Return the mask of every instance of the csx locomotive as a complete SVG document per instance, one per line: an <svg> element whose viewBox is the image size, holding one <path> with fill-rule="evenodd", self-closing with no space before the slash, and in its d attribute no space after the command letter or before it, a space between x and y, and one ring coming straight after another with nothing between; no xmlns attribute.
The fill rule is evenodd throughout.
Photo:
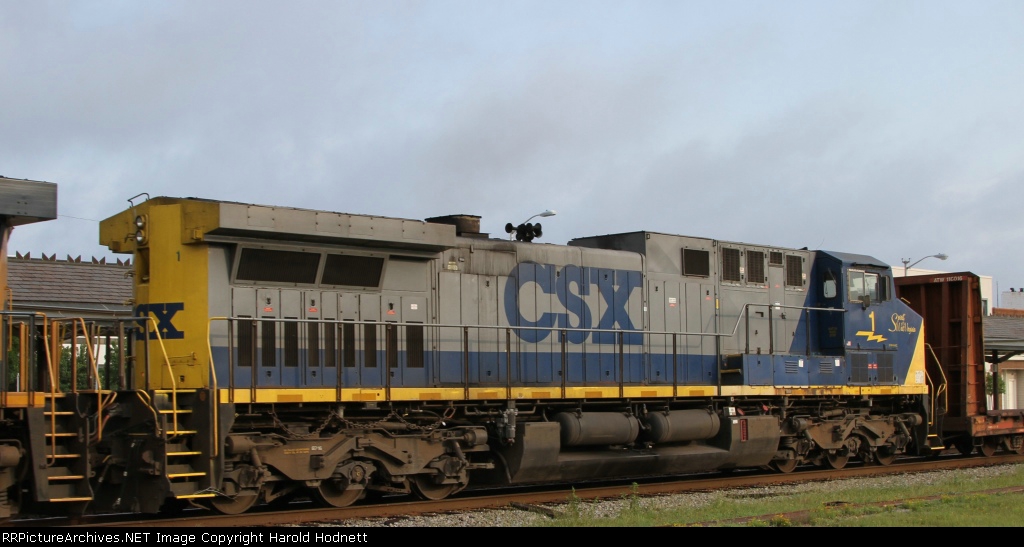
<svg viewBox="0 0 1024 547"><path fill-rule="evenodd" d="M979 307L957 305L958 341L928 339L924 319L910 305L926 305L927 290L901 300L889 265L867 255L740 243L643 231L574 239L565 245L530 242L537 230L515 240L480 233L480 217L466 214L415 220L189 198L156 197L137 204L101 222L100 242L114 252L133 254L134 316L104 330L116 334L114 365L91 358L69 379L43 357L5 364L24 373L3 392L5 437L0 442L6 512L61 505L69 510L156 512L195 503L228 514L302 495L339 508L373 496L410 493L436 500L475 486L657 476L767 466L786 473L803 464L841 468L852 460L885 466L901 455L925 455L953 446L964 452L1024 451L1021 416L985 417L981 357ZM953 283L970 295L977 292L977 277L966 273L937 283ZM34 332L52 333L45 318L33 317Z"/></svg>

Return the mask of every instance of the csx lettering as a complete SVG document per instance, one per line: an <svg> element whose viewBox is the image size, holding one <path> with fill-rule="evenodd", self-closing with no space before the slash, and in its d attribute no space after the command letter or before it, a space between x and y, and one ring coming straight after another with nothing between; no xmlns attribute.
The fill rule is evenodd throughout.
<svg viewBox="0 0 1024 547"><path fill-rule="evenodd" d="M178 312L184 310L184 303L178 302L176 303L159 303L141 304L135 308L135 317L144 318L152 313L156 321L155 332L149 329L152 323L142 319L138 320L140 327L144 330L149 332L149 339L154 340L158 338L157 332L162 339L184 339L184 332L177 329L172 322L173 316Z"/></svg>
<svg viewBox="0 0 1024 547"><path fill-rule="evenodd" d="M642 275L639 271L601 269L569 265L558 271L556 265L546 264L520 263L511 273L505 288L505 314L510 325L551 329L555 328L574 329L596 329L636 331L626 308L632 292L641 286ZM556 295L564 311L544 312L533 322L522 316L521 305L517 305L523 287L530 283L535 284L541 294ZM584 297L590 295L594 286L606 306L595 328L594 314ZM517 335L526 342L541 342L552 333L548 330L516 330ZM584 331L571 331L566 333L567 343L582 344L592 333ZM595 332L592 337L594 343L616 343L617 332ZM644 343L640 332L627 332L622 336L625 345L636 345Z"/></svg>

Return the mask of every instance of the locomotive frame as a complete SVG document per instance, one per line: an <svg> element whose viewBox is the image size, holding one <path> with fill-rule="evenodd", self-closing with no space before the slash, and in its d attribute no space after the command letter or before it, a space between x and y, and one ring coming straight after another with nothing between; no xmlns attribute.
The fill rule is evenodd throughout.
<svg viewBox="0 0 1024 547"><path fill-rule="evenodd" d="M0 510L12 515L27 506L82 511L159 512L193 502L229 514L307 494L338 508L369 497L402 492L437 500L472 486L638 477L763 466L786 472L806 463L841 468L852 459L888 466L900 455L926 455L954 446L964 452L1024 451L1024 418L1019 411L987 411L977 398L977 378L983 378L979 309L969 301L979 288L973 273L929 284L948 287L938 293L893 278L890 267L870 256L729 242L646 231L576 239L565 245L504 241L479 234L479 217L458 215L421 221L187 198L151 198L102 222L99 240L116 253L133 253L134 317L104 324L6 313L2 343L17 335L22 351L16 364L5 359L0 394L4 433L0 442ZM69 375L50 360L64 340L87 344L89 359ZM119 355L117 373L100 372L98 339L112 335ZM927 310L950 305L938 327Z"/></svg>

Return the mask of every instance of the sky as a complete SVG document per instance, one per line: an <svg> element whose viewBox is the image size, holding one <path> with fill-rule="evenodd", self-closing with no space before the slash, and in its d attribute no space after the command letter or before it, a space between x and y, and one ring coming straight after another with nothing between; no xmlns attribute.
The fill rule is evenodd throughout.
<svg viewBox="0 0 1024 547"><path fill-rule="evenodd" d="M119 213L135 195L189 197L415 219L454 214L480 215L481 231L505 238L504 227L550 208L558 215L541 219L544 235L533 243L564 244L573 238L645 230L736 242L867 254L896 267L925 258L918 267L991 276L997 293L1024 283L1024 1L836 0L509 1L187 0L0 0L0 176L57 183L58 219L14 228L8 252L123 259L99 245L98 221Z"/></svg>

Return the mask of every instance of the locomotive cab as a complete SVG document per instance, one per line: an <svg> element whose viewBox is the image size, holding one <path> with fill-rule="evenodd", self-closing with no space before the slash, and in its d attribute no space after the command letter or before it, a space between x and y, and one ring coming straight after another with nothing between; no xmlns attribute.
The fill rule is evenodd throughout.
<svg viewBox="0 0 1024 547"><path fill-rule="evenodd" d="M923 354L923 325L921 317L906 304L894 296L891 267L869 256L825 251L818 251L816 270L820 293L820 306L826 308L842 308L842 313L825 314L821 319L822 328L818 329L820 346L823 353L837 357L836 366L846 366L847 386L900 386L901 392L915 394L924 393L926 389Z"/></svg>

